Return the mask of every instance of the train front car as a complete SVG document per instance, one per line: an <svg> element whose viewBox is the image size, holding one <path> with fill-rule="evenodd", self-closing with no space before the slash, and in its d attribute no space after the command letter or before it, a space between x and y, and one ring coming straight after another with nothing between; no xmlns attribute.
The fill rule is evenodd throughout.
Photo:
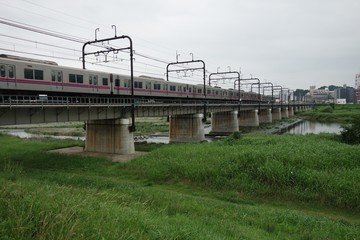
<svg viewBox="0 0 360 240"><path fill-rule="evenodd" d="M36 95L43 94L57 96L83 96L91 94L92 95L109 95L113 92L111 78L111 74L106 72L92 71L74 68L60 66L54 62L20 57L8 55L0 55L0 85L1 93L11 95Z"/></svg>

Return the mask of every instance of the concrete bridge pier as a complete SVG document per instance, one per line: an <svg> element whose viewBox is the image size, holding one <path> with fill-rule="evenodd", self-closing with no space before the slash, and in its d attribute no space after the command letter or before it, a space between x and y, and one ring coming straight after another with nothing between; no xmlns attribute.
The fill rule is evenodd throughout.
<svg viewBox="0 0 360 240"><path fill-rule="evenodd" d="M289 117L293 117L294 115L294 107L289 107L288 113Z"/></svg>
<svg viewBox="0 0 360 240"><path fill-rule="evenodd" d="M169 141L170 143L183 142L200 142L205 140L204 125L202 121L203 117L203 114L187 114L185 115L174 115L170 116L170 126Z"/></svg>
<svg viewBox="0 0 360 240"><path fill-rule="evenodd" d="M238 111L230 111L228 112L216 112L212 113L212 129L211 133L213 134L222 135L227 135L237 131L239 131Z"/></svg>
<svg viewBox="0 0 360 240"><path fill-rule="evenodd" d="M272 120L275 121L281 121L282 119L282 117L281 108L274 108L272 112Z"/></svg>
<svg viewBox="0 0 360 240"><path fill-rule="evenodd" d="M133 137L133 133L129 131L130 119L107 119L105 120L90 120L86 122L86 132L85 151L92 152L110 153L117 154L131 154L135 152L134 142Z"/></svg>
<svg viewBox="0 0 360 240"><path fill-rule="evenodd" d="M259 113L259 121L260 125L262 123L272 123L272 110L270 109L261 109Z"/></svg>
<svg viewBox="0 0 360 240"><path fill-rule="evenodd" d="M242 111L240 112L239 121L239 126L242 127L255 127L259 126L259 121L258 110L245 110L247 111Z"/></svg>
<svg viewBox="0 0 360 240"><path fill-rule="evenodd" d="M286 119L289 118L289 112L287 107L282 107L281 110L282 119Z"/></svg>

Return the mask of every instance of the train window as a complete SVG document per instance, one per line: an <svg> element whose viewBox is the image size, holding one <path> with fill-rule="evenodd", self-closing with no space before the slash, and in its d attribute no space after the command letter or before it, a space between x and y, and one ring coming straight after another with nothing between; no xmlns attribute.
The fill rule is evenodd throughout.
<svg viewBox="0 0 360 240"><path fill-rule="evenodd" d="M108 78L102 78L102 85L107 86L108 84Z"/></svg>
<svg viewBox="0 0 360 240"><path fill-rule="evenodd" d="M154 89L157 90L161 90L161 84L154 84Z"/></svg>
<svg viewBox="0 0 360 240"><path fill-rule="evenodd" d="M93 75L89 75L89 84L92 85L93 83Z"/></svg>
<svg viewBox="0 0 360 240"><path fill-rule="evenodd" d="M183 87L183 92L186 92L187 88L186 90L186 87Z"/></svg>
<svg viewBox="0 0 360 240"><path fill-rule="evenodd" d="M69 82L74 83L83 83L83 75L73 74L69 74Z"/></svg>
<svg viewBox="0 0 360 240"><path fill-rule="evenodd" d="M207 94L211 94L211 90L207 90Z"/></svg>
<svg viewBox="0 0 360 240"><path fill-rule="evenodd" d="M76 75L77 77L77 83L83 83L83 75Z"/></svg>
<svg viewBox="0 0 360 240"><path fill-rule="evenodd" d="M15 78L15 66L11 65L8 65L8 77L11 78Z"/></svg>
<svg viewBox="0 0 360 240"><path fill-rule="evenodd" d="M167 91L168 89L168 84L164 84L163 86L163 90Z"/></svg>
<svg viewBox="0 0 360 240"><path fill-rule="evenodd" d="M34 79L34 74L33 69L24 69L24 78L27 79Z"/></svg>
<svg viewBox="0 0 360 240"><path fill-rule="evenodd" d="M44 80L44 74L42 70L34 70L35 75L34 73L34 75L36 80Z"/></svg>
<svg viewBox="0 0 360 240"><path fill-rule="evenodd" d="M76 83L76 75L74 74L69 74L69 82L72 83Z"/></svg>
<svg viewBox="0 0 360 240"><path fill-rule="evenodd" d="M192 92L192 88L189 88L188 91L190 94Z"/></svg>
<svg viewBox="0 0 360 240"><path fill-rule="evenodd" d="M118 87L120 86L120 79L115 79L115 86Z"/></svg>
<svg viewBox="0 0 360 240"><path fill-rule="evenodd" d="M151 89L151 82L146 82L146 89Z"/></svg>
<svg viewBox="0 0 360 240"><path fill-rule="evenodd" d="M178 86L178 92L181 92L182 88L181 86Z"/></svg>
<svg viewBox="0 0 360 240"><path fill-rule="evenodd" d="M143 88L142 83L143 82L135 81L134 82L134 88Z"/></svg>
<svg viewBox="0 0 360 240"><path fill-rule="evenodd" d="M176 91L176 86L170 85L170 91Z"/></svg>
<svg viewBox="0 0 360 240"><path fill-rule="evenodd" d="M200 89L197 89L197 93L200 94L202 93L202 89L198 88Z"/></svg>
<svg viewBox="0 0 360 240"><path fill-rule="evenodd" d="M0 65L0 77L6 77L6 70L5 65Z"/></svg>

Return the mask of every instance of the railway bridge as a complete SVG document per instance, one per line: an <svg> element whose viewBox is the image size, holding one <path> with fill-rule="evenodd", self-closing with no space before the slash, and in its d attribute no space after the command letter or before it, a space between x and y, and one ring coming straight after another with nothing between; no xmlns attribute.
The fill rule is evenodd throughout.
<svg viewBox="0 0 360 240"><path fill-rule="evenodd" d="M169 138L171 142L200 142L204 140L204 120L210 113L212 120L212 134L229 134L239 130L239 127L254 127L264 123L269 123L293 116L295 112L308 109L312 104L300 103L254 103L228 102L216 102L200 100L194 100L142 99L118 98L45 96L2 96L0 98L0 125L12 125L46 123L57 122L86 121L86 130L85 151L124 154L129 154L134 152L133 130L135 126L134 117L149 117L170 116L170 123Z"/></svg>

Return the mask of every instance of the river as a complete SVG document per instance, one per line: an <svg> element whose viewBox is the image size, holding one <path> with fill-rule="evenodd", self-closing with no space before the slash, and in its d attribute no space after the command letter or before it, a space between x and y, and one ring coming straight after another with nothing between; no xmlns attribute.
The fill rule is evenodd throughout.
<svg viewBox="0 0 360 240"><path fill-rule="evenodd" d="M305 121L307 120L303 121L302 121L291 127L282 131L282 133L297 134L303 134L301 135L308 134L331 133L339 134L342 130L341 124L335 123L324 123Z"/></svg>
<svg viewBox="0 0 360 240"><path fill-rule="evenodd" d="M4 133L9 135L16 136L22 138L45 138L62 139L66 139L79 140L84 141L85 137L63 136L51 135L37 134L27 133L25 129L13 129L9 128L8 130L7 128L1 129L0 127L0 133ZM156 134L145 136L135 136L134 138L135 142L157 143L167 144L169 143L169 139L168 134L164 133L165 134ZM211 127L210 125L206 125L204 129L205 134L207 134L211 131ZM211 136L205 138L207 141L211 141L215 138Z"/></svg>
<svg viewBox="0 0 360 240"><path fill-rule="evenodd" d="M334 133L339 134L342 129L340 124L334 123L323 123L306 121L302 121L287 129L285 129L280 133L299 134L305 134ZM28 133L23 129L0 129L0 132L15 136L22 138L44 138L48 137L56 139L69 139L85 141L85 137L61 136L48 135L34 134ZM152 135L145 137L136 137L135 142L160 143L166 144L169 143L169 137L165 134L160 135ZM209 125L205 127L205 134L207 134L211 131L211 127ZM206 141L211 141L215 138L212 136L206 137Z"/></svg>

